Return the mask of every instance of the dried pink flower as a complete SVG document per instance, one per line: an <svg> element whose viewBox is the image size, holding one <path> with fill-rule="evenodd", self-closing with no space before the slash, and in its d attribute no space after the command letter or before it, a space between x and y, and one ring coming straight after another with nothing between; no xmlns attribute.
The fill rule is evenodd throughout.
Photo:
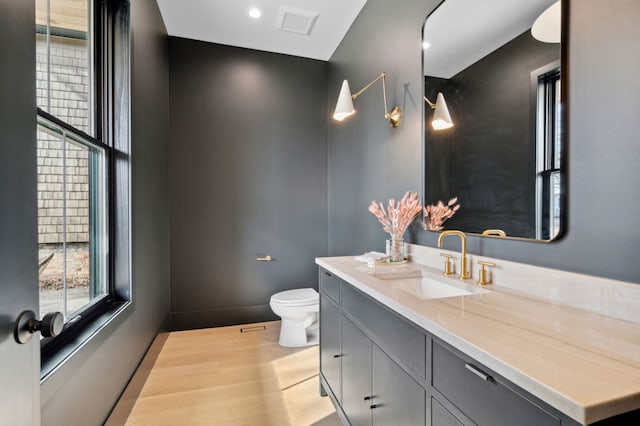
<svg viewBox="0 0 640 426"><path fill-rule="evenodd" d="M424 230L439 231L443 230L443 225L446 220L450 218L459 210L460 206L457 202L457 196L448 201L446 207L443 202L439 200L436 205L426 205L423 209L423 215L424 219L423 226Z"/></svg>
<svg viewBox="0 0 640 426"><path fill-rule="evenodd" d="M421 203L417 193L407 191L400 201L396 202L394 199L390 199L386 211L382 203L372 201L369 210L378 220L383 226L385 232L398 237L402 236L415 217L419 214L422 209Z"/></svg>

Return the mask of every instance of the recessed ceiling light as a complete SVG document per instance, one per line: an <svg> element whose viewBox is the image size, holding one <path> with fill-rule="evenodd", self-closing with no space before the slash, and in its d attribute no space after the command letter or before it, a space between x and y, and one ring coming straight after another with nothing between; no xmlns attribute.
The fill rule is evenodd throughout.
<svg viewBox="0 0 640 426"><path fill-rule="evenodd" d="M423 49L425 50L429 48L430 47L430 43L426 41L425 40L422 44Z"/></svg>
<svg viewBox="0 0 640 426"><path fill-rule="evenodd" d="M260 10L256 8L253 8L249 10L249 16L256 19L261 17L261 12Z"/></svg>

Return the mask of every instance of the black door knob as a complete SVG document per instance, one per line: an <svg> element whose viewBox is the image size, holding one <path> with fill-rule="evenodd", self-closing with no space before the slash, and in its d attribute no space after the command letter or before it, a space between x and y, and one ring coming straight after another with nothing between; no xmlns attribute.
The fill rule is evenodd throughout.
<svg viewBox="0 0 640 426"><path fill-rule="evenodd" d="M14 327L14 337L17 343L24 344L30 341L34 333L38 331L45 337L55 337L61 333L64 327L64 317L62 313L56 312L47 313L41 320L37 320L36 313L30 310L26 310L19 314Z"/></svg>

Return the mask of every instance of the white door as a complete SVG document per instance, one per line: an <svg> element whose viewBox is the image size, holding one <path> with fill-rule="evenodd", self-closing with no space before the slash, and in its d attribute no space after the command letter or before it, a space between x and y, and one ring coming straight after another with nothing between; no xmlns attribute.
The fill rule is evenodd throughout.
<svg viewBox="0 0 640 426"><path fill-rule="evenodd" d="M36 165L35 110L35 70L33 65L35 56L34 1L0 0L0 40L4 41L0 46L0 425L38 425L40 420L40 390L39 386L40 366L39 338L37 334L28 344L17 344L12 335L15 319L24 310L38 311Z"/></svg>

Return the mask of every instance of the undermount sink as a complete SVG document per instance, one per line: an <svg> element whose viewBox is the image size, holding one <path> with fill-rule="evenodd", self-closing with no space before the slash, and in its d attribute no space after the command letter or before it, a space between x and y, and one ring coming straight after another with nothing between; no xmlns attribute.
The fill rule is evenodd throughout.
<svg viewBox="0 0 640 426"><path fill-rule="evenodd" d="M436 279L434 274L418 269L396 269L398 270L377 271L372 274L377 278L386 281L396 290L404 291L422 299L431 299L462 296L488 292L474 284L462 282L456 282L452 279L448 278L444 278Z"/></svg>

